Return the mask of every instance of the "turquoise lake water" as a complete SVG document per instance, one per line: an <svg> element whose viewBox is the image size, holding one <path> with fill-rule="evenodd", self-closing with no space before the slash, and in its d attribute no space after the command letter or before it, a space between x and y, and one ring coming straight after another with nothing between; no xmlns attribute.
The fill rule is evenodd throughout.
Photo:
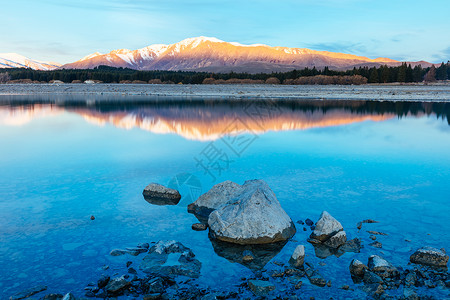
<svg viewBox="0 0 450 300"><path fill-rule="evenodd" d="M50 98L31 101L20 98L0 100L0 272L0 298L4 299L33 285L44 284L48 286L46 293L71 291L81 297L83 288L104 273L101 266L108 265L110 274L121 273L127 260L133 261L137 268L140 257L113 257L108 254L112 249L134 246L138 243L174 239L191 248L202 263L199 285L232 287L240 283L240 278L251 276L253 271L216 253L206 231L196 233L190 226L198 220L187 212L187 205L215 184L227 180L239 183L255 178L265 180L275 193L282 206L294 222L308 218L316 221L324 209L342 223L349 238L360 237L365 245L360 253L346 253L340 257L316 258L312 245L306 242L311 231L297 224L297 233L264 268L269 271L277 268L276 261L287 262L297 244L305 244L308 258L314 263L325 262L319 268L322 275L333 282L332 288L320 288L305 283L301 295L345 297L340 285L347 284L356 289L351 296L357 298L365 295L351 281L348 266L353 257L365 262L370 254L379 254L395 265L405 267L412 252L424 245L450 249L450 124L450 104L434 103L344 101L260 102L236 102L232 104L197 101L151 102L124 98L120 101L108 102L101 98L88 101L60 102ZM142 191L151 181L178 188L183 197L178 205L154 206L143 199ZM383 245L382 249L371 247L368 229L389 234L377 238ZM364 225L361 231L355 225L363 219L374 219L380 223ZM449 293L437 288L428 293L442 298Z"/></svg>

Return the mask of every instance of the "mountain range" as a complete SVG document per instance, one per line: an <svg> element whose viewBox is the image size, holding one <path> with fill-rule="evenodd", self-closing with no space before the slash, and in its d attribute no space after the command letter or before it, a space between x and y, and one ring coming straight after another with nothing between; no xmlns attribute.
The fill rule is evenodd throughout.
<svg viewBox="0 0 450 300"><path fill-rule="evenodd" d="M399 66L402 62L383 57L372 59L366 57L349 54L312 50L304 48L272 47L262 44L244 45L232 42L226 42L215 38L201 37L189 38L177 43L168 45L158 44L135 50L121 49L104 54L96 52L72 63L61 65L54 63L47 63L35 61L16 54L0 54L0 67L27 67L40 70L61 69L90 69L102 65L127 68L138 70L146 70L199 71L223 73L228 72L268 73L273 72L281 72L308 67L322 68L327 67L338 70L344 70L362 66L377 67L382 65ZM427 68L433 64L423 61L416 62L406 62L414 66L419 64Z"/></svg>

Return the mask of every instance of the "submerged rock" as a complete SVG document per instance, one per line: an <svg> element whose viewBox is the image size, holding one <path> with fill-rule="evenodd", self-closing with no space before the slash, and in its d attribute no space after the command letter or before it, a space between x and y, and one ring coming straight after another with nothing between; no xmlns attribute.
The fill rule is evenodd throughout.
<svg viewBox="0 0 450 300"><path fill-rule="evenodd" d="M224 182L214 185L209 191L203 194L194 202L188 205L188 212L193 213L200 219L207 219L210 213L215 210L228 203L232 199L236 192L240 190L241 186L229 180Z"/></svg>
<svg viewBox="0 0 450 300"><path fill-rule="evenodd" d="M208 227L208 225L207 224L199 223L196 223L192 224L191 228L196 231L203 231L207 229Z"/></svg>
<svg viewBox="0 0 450 300"><path fill-rule="evenodd" d="M296 231L295 226L291 219L282 208L274 193L264 181L260 180L251 180L245 182L241 189L234 196L229 203L214 211L209 216L208 223L210 230L211 236L223 241L240 244L263 244L284 241L292 237Z"/></svg>
<svg viewBox="0 0 450 300"><path fill-rule="evenodd" d="M303 245L299 245L295 248L294 252L289 260L289 263L296 268L302 267L304 263L305 253L305 248Z"/></svg>
<svg viewBox="0 0 450 300"><path fill-rule="evenodd" d="M410 261L413 263L431 266L436 267L447 267L448 259L449 261L449 256L443 251L435 248L429 247L423 247L414 252L410 257Z"/></svg>
<svg viewBox="0 0 450 300"><path fill-rule="evenodd" d="M258 280L249 280L248 283L248 285L251 291L257 296L264 296L271 291L275 290L275 285L274 285L268 281Z"/></svg>
<svg viewBox="0 0 450 300"><path fill-rule="evenodd" d="M337 248L342 245L346 243L346 235L340 222L339 222L327 212L323 211L317 223L313 232L311 233L309 242L314 243L322 243L332 248Z"/></svg>
<svg viewBox="0 0 450 300"><path fill-rule="evenodd" d="M363 277L365 272L368 268L365 264L360 261L356 259L353 259L350 264L349 268L350 272L353 277Z"/></svg>
<svg viewBox="0 0 450 300"><path fill-rule="evenodd" d="M324 246L325 245L332 248L337 248L340 246L345 244L347 240L347 239L345 231L341 231L336 234L330 237L329 239L324 242Z"/></svg>
<svg viewBox="0 0 450 300"><path fill-rule="evenodd" d="M48 294L43 297L42 300L62 300L64 296L61 294L55 294L51 293L53 294Z"/></svg>
<svg viewBox="0 0 450 300"><path fill-rule="evenodd" d="M122 292L130 285L130 281L128 281L125 277L125 275L111 279L105 287L106 292L111 295L118 295Z"/></svg>
<svg viewBox="0 0 450 300"><path fill-rule="evenodd" d="M27 298L32 296L43 291L47 290L47 286L39 285L40 286L35 286L26 290L20 292L15 294L8 299L12 300L18 300Z"/></svg>
<svg viewBox="0 0 450 300"><path fill-rule="evenodd" d="M175 241L160 241L150 248L148 254L144 257L140 267L145 273L157 273L166 276L181 275L196 278L200 276L201 262L196 259L194 254L191 250L180 243Z"/></svg>
<svg viewBox="0 0 450 300"><path fill-rule="evenodd" d="M148 202L155 205L174 205L178 204L181 198L180 193L176 190L172 189L156 183L151 183L144 189L143 193L144 199Z"/></svg>
<svg viewBox="0 0 450 300"><path fill-rule="evenodd" d="M383 278L391 278L397 276L399 273L396 267L395 267L390 263L384 259L379 256L375 255L373 255L369 257L368 262L368 268L375 273Z"/></svg>

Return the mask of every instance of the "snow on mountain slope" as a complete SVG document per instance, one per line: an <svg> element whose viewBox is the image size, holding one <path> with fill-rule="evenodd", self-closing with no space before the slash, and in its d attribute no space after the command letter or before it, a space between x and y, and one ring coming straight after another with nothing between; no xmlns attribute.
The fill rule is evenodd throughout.
<svg viewBox="0 0 450 300"><path fill-rule="evenodd" d="M0 53L0 68L29 68L37 70L52 70L57 68L61 66L61 64L48 62L43 62L31 59L21 55L14 53Z"/></svg>
<svg viewBox="0 0 450 300"><path fill-rule="evenodd" d="M107 54L98 54L89 58L84 58L76 62L64 65L60 68L73 69L84 69L93 68L100 65L129 68L139 70L176 70L222 72L236 71L254 73L261 72L284 71L309 67L323 68L327 66L333 69L348 69L357 66L378 66L386 64L393 66L401 65L401 62L386 58L371 59L366 57L349 54L324 51L319 51L301 48L273 47L261 44L245 45L234 42L230 43L214 38L200 36L195 38L188 38L172 45L157 44L133 51L125 49L115 50ZM425 67L432 64L417 61L413 66L420 63Z"/></svg>

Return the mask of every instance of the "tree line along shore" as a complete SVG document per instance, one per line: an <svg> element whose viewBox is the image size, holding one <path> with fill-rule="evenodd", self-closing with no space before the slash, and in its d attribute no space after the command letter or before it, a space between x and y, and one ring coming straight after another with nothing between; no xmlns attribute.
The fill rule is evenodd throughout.
<svg viewBox="0 0 450 300"><path fill-rule="evenodd" d="M101 66L91 69L65 69L46 71L35 70L23 68L0 69L0 83L105 83L152 84L277 84L298 85L313 84L326 85L330 84L349 85L358 85L370 83L413 83L443 81L450 79L450 61L445 64L443 63L438 67L423 68L419 65L414 67L405 63L398 67L381 66L377 68L361 67L345 71L332 70L327 67L321 69L307 68L285 72L252 74L248 73L216 73L185 71L139 71L130 69Z"/></svg>

